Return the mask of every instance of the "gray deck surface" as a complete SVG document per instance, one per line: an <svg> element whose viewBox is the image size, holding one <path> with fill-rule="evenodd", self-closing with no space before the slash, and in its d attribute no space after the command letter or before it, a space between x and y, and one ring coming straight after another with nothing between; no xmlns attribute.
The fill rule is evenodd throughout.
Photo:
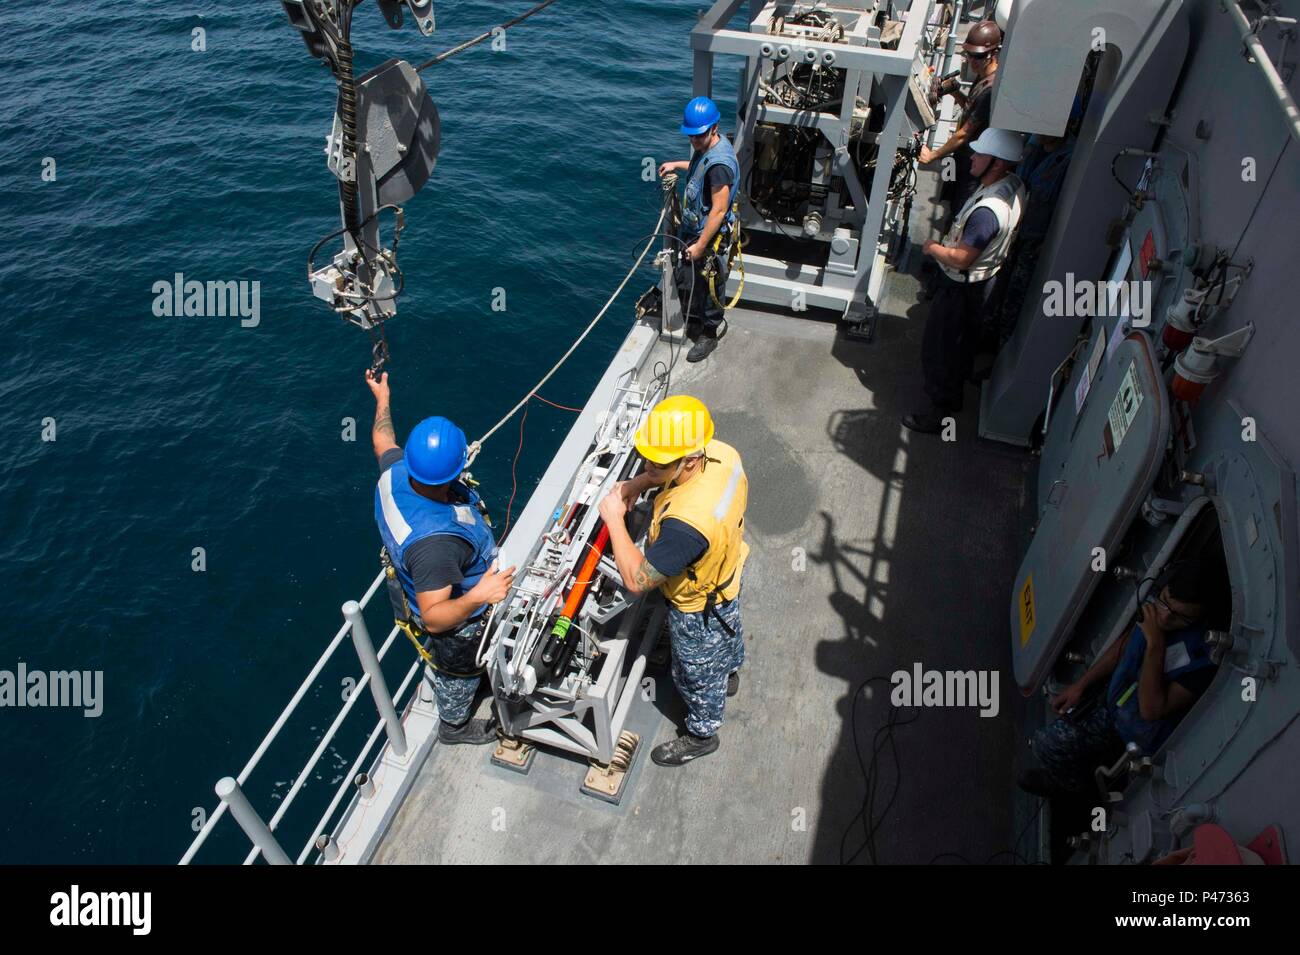
<svg viewBox="0 0 1300 955"><path fill-rule="evenodd" d="M1001 670L1001 713L981 719L974 709L928 709L894 733L901 773L887 760L881 770L877 799L876 860L924 864L943 852L980 862L1011 846L1022 829L1011 798L1018 744L1013 711L1021 704L1008 670L1007 600L1018 558L1029 457L976 438L977 394L969 388L955 443L911 433L899 425L899 415L921 404L918 357L925 308L909 275L892 275L874 343L849 343L830 322L736 309L721 347L703 364L676 363L671 390L697 395L713 409L719 437L740 449L751 484L746 533L753 549L744 576L743 609L748 657L741 694L729 702L719 752L684 768L664 769L649 762L649 747L672 737L680 704L660 692L662 712L639 700L632 727L646 734L623 804L617 808L578 794L585 764L541 753L528 777L490 766L488 747L435 747L377 856L384 863L573 863L837 862L864 846L861 822L845 834L864 799L865 782L854 753L851 702L862 681L921 663L927 668ZM873 734L889 715L888 685L878 681L874 697L858 704L858 749L869 763ZM927 228L919 201L912 229L919 239ZM1029 856L1035 839L1028 833L1019 850ZM886 815L883 806L896 785L898 796Z"/></svg>

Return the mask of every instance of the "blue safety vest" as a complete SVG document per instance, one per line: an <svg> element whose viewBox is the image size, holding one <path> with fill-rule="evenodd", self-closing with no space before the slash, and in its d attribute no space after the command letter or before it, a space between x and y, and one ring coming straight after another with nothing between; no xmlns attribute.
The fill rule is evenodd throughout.
<svg viewBox="0 0 1300 955"><path fill-rule="evenodd" d="M703 154L697 152L693 155L688 168L682 214L681 238L692 242L702 234L711 206L711 197L704 190L708 168L724 164L731 172L731 184L727 202L727 215L720 231L728 231L734 226L735 216L733 209L734 200L739 181L739 166L733 147L725 137L720 136L719 142Z"/></svg>
<svg viewBox="0 0 1300 955"><path fill-rule="evenodd" d="M462 567L463 579L452 587L451 598L458 598L471 589L488 570L498 553L493 534L478 506L480 495L461 483L454 485L453 494L465 499L463 503L444 503L431 500L416 492L410 485L405 459L396 462L382 473L376 488L375 507L376 522L405 594L415 623L422 627L414 583L405 560L407 549L415 542L434 535L454 535L468 542L473 549L473 557L468 567ZM486 609L486 604L475 611L475 618Z"/></svg>
<svg viewBox="0 0 1300 955"><path fill-rule="evenodd" d="M1108 702L1114 709L1116 731L1125 742L1135 742L1148 754L1153 754L1164 743L1184 714L1154 721L1145 720L1140 714L1138 685L1146 647L1146 640L1140 626L1135 626L1119 664L1113 674L1108 689ZM1210 649L1205 640L1205 629L1197 626L1170 633L1166 638L1164 677L1167 682L1172 682L1189 673L1216 666L1210 656Z"/></svg>

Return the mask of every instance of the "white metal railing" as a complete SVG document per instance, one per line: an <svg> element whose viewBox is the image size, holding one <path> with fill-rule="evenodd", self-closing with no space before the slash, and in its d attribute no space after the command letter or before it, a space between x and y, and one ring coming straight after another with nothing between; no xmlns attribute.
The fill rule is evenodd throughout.
<svg viewBox="0 0 1300 955"><path fill-rule="evenodd" d="M328 856L332 847L324 833L332 817L384 729L390 745L399 756L405 753L407 744L398 706L423 664L418 656L400 685L396 695L390 697L380 664L400 632L395 624L377 654L361 614L385 579L381 570L359 601L347 601L342 609L345 620L239 774L221 779L214 788L221 799L179 862L182 866L190 863L228 809L254 846L243 861L250 865L260 854L273 864L289 864L293 862L273 834L347 717L368 685L380 718L296 860L301 865L315 848ZM349 633L363 670L362 676L309 757L270 822L264 822L248 800L242 787Z"/></svg>

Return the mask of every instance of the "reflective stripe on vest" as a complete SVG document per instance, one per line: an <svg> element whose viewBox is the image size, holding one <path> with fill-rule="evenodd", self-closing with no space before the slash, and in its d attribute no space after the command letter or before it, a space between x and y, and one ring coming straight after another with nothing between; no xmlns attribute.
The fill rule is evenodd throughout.
<svg viewBox="0 0 1300 955"><path fill-rule="evenodd" d="M722 229L734 226L735 218L733 207L736 192L739 182L739 166L733 147L725 137L720 135L719 142L704 153L693 155L688 170L682 212L681 230L683 237L697 237L702 234L710 210L711 196L704 193L708 168L723 164L731 172L731 182L727 203L727 212Z"/></svg>
<svg viewBox="0 0 1300 955"><path fill-rule="evenodd" d="M440 534L456 536L465 541L474 549L469 565L461 568L463 579L452 586L451 597L456 599L472 588L490 567L497 554L494 536L478 507L479 497L476 492L459 483L453 485L454 493L464 498L464 502L444 503L428 499L411 487L405 461L401 459L383 472L376 486L375 505L376 522L416 623L421 625L414 582L406 563L406 552L417 541Z"/></svg>
<svg viewBox="0 0 1300 955"><path fill-rule="evenodd" d="M662 521L668 518L679 520L697 530L709 542L706 551L696 562L681 573L666 580L660 587L665 597L682 612L699 612L705 608L708 595L725 583L718 595L720 600L734 599L741 586L741 571L749 549L743 536L743 521L747 500L748 484L739 453L729 445L715 440L705 448L706 461L703 470L685 484L666 488L657 495L649 535L651 543L658 538Z"/></svg>
<svg viewBox="0 0 1300 955"><path fill-rule="evenodd" d="M1025 207L1026 192L1023 182L1012 173L992 184L981 187L974 192L959 212L943 242L944 246L951 248L958 245L967 221L977 208L986 208L993 212L998 224L998 232L979 255L968 269L962 271L940 263L943 272L955 282L962 283L983 281L995 275L1005 260Z"/></svg>

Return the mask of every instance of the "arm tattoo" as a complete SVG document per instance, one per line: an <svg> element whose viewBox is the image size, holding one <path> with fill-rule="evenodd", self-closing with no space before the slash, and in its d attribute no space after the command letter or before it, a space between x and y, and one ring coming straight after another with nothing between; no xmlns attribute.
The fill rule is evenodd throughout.
<svg viewBox="0 0 1300 955"><path fill-rule="evenodd" d="M373 430L378 433L388 436L395 439L395 433L390 410L387 406L377 409Z"/></svg>
<svg viewBox="0 0 1300 955"><path fill-rule="evenodd" d="M643 560L640 566L634 574L634 585L641 591L648 591L661 585L667 578L662 574L647 560Z"/></svg>

